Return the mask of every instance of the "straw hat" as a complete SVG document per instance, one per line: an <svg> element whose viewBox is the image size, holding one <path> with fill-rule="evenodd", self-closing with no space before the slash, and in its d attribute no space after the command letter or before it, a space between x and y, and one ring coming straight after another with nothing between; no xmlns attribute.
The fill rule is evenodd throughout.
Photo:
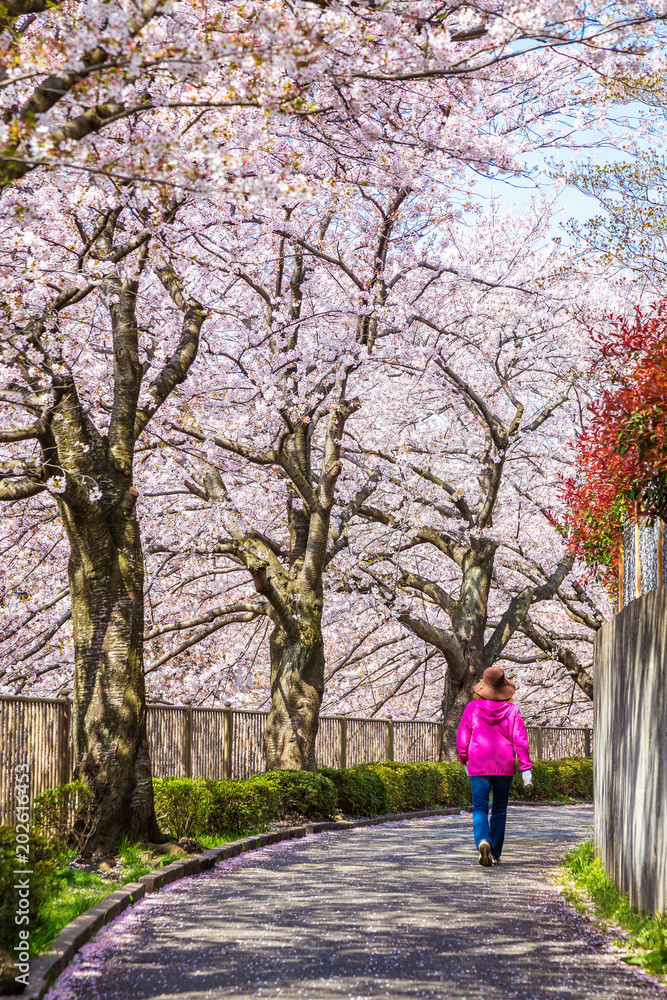
<svg viewBox="0 0 667 1000"><path fill-rule="evenodd" d="M502 701L511 699L515 693L516 687L515 683L507 678L502 668L495 666L485 669L483 675L483 679L473 686L473 691L484 699Z"/></svg>

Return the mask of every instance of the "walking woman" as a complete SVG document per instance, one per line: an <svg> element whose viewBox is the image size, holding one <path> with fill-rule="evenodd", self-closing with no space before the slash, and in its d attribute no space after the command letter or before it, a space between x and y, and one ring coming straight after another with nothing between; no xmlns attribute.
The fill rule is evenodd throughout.
<svg viewBox="0 0 667 1000"><path fill-rule="evenodd" d="M464 764L471 783L473 807L473 831L480 864L486 867L500 863L505 833L507 804L516 768L515 757L517 757L525 786L532 785L532 765L529 755L528 739L525 725L519 710L512 702L516 687L500 667L489 667L484 672L482 680L475 685L473 699L464 710L457 737L457 749L460 762ZM492 791L493 797L489 823L489 796Z"/></svg>

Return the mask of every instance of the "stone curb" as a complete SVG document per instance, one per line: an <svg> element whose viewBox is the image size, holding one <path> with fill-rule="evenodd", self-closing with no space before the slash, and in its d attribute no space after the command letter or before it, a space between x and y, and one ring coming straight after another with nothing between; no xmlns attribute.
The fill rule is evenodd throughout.
<svg viewBox="0 0 667 1000"><path fill-rule="evenodd" d="M144 896L180 879L213 868L218 862L280 842L322 832L358 828L389 822L444 815L460 815L460 808L441 808L429 810L390 814L354 821L342 821L314 822L245 838L225 844L143 876L136 882L127 884L87 910L64 928L54 940L49 950L31 961L30 976L31 983L23 993L10 996L8 1000L41 1000L49 988L84 944L104 926Z"/></svg>

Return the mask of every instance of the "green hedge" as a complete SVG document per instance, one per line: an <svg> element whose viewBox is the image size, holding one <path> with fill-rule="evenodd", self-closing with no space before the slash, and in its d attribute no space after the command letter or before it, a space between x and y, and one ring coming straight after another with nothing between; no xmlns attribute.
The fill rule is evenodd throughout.
<svg viewBox="0 0 667 1000"><path fill-rule="evenodd" d="M34 823L49 840L61 845L75 845L80 852L84 849L88 838L94 827L96 817L94 793L82 781L78 780L45 791L36 796L34 808Z"/></svg>
<svg viewBox="0 0 667 1000"><path fill-rule="evenodd" d="M298 771L277 771L258 775L247 781L174 778L154 779L155 806L160 827L175 837L204 835L209 836L225 836L231 833L266 830L270 823L282 820L296 822L304 818L320 820L329 818L338 811L336 788L324 774Z"/></svg>
<svg viewBox="0 0 667 1000"><path fill-rule="evenodd" d="M274 821L326 820L340 812L349 816L371 816L422 809L437 806L463 806L471 802L470 784L461 765L456 763L415 763L381 762L361 765L341 771L324 767L317 772L279 771L260 774L247 781L170 778L154 779L156 808L161 827L176 837L197 835L218 836L264 830ZM592 759L572 758L558 761L536 761L533 770L533 787L525 789L518 774L511 792L513 799L592 799Z"/></svg>
<svg viewBox="0 0 667 1000"><path fill-rule="evenodd" d="M588 758L564 758L560 760L535 762L533 769L533 788L525 789L519 774L513 785L511 798L546 800L565 798L593 799L593 758Z"/></svg>
<svg viewBox="0 0 667 1000"><path fill-rule="evenodd" d="M0 825L0 947L12 954L21 941L20 932L29 930L31 944L46 921L44 904L49 894L49 886L55 872L54 853L47 839L34 830L30 831L28 864L17 863L16 842L17 833L14 827L7 825ZM23 881L29 881L29 899L28 921L20 909L18 886ZM29 875L17 875L16 871L28 870ZM21 922L16 924L17 908Z"/></svg>
<svg viewBox="0 0 667 1000"><path fill-rule="evenodd" d="M470 800L470 787L462 766L454 763L428 763L406 764L394 762L382 762L373 764L366 764L345 770L321 769L320 773L325 774L337 788L339 811L352 816L372 816L395 812L411 811L438 805L460 805Z"/></svg>
<svg viewBox="0 0 667 1000"><path fill-rule="evenodd" d="M155 809L158 822L161 829L176 838L190 836L207 828L211 801L209 783L201 779L191 779L175 777L153 778Z"/></svg>
<svg viewBox="0 0 667 1000"><path fill-rule="evenodd" d="M321 772L285 771L265 772L252 778L247 783L239 782L237 784L245 784L250 788L262 787L267 789L277 802L278 818L284 820L297 820L305 817L314 820L325 820L334 815L339 809L336 787L330 778L329 772Z"/></svg>

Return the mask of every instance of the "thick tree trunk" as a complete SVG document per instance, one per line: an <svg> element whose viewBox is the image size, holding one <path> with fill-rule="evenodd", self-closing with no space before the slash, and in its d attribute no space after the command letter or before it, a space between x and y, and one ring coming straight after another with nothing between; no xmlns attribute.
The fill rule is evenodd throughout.
<svg viewBox="0 0 667 1000"><path fill-rule="evenodd" d="M271 669L271 706L267 721L265 744L267 770L292 769L312 771L317 767L315 748L319 722L319 711L324 688L324 657L321 631L319 627L303 631L295 641L289 640L282 627L276 626L270 639Z"/></svg>
<svg viewBox="0 0 667 1000"><path fill-rule="evenodd" d="M485 538L473 538L462 562L462 583L456 610L452 617L452 623L464 660L454 668L450 665L446 672L442 703L444 728L443 757L447 760L457 761L456 738L463 711L473 696L473 685L482 677L485 666L484 655L489 590L491 583L497 544Z"/></svg>
<svg viewBox="0 0 667 1000"><path fill-rule="evenodd" d="M145 686L143 668L143 561L139 529L134 511L135 496L130 489L111 511L100 509L105 505L91 504L75 511L63 502L63 515L71 546L69 570L75 650L74 719L75 776L85 782L96 794L97 820L86 847L86 853L112 851L125 833L134 839L158 840L159 834L154 809L151 771L146 730Z"/></svg>
<svg viewBox="0 0 667 1000"><path fill-rule="evenodd" d="M463 712L466 706L472 698L472 686L475 680L467 671L462 680L454 679L447 670L442 704L444 729L443 746L443 760L457 761L456 740L457 734Z"/></svg>
<svg viewBox="0 0 667 1000"><path fill-rule="evenodd" d="M446 675L442 703L444 730L442 760L453 761L458 760L456 748L456 738L462 715L467 704L471 701L473 693L473 685L476 681L475 673L466 666L461 675L456 678L448 668Z"/></svg>

